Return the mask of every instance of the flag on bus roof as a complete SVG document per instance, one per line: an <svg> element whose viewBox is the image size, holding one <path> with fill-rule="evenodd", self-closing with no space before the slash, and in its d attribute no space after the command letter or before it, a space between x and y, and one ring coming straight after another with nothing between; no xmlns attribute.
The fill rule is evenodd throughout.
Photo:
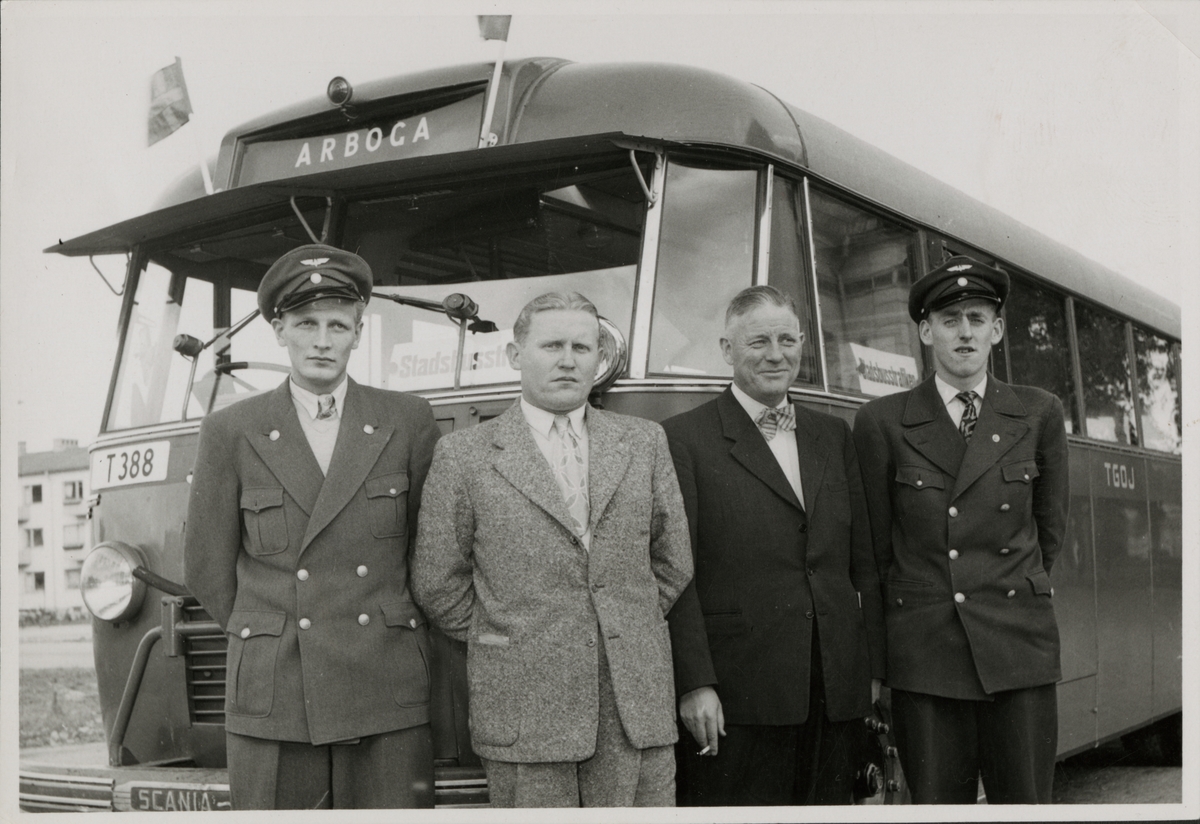
<svg viewBox="0 0 1200 824"><path fill-rule="evenodd" d="M507 41L511 19L511 15L477 15L481 38L491 40Z"/></svg>
<svg viewBox="0 0 1200 824"><path fill-rule="evenodd" d="M155 73L151 80L151 98L148 127L148 145L152 145L173 133L189 121L189 117L193 111L184 78L180 59L176 57L174 64L166 66Z"/></svg>

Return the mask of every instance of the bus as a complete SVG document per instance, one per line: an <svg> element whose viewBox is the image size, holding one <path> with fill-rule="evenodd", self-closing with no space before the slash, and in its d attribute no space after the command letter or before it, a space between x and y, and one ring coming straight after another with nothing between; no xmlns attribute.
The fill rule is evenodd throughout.
<svg viewBox="0 0 1200 824"><path fill-rule="evenodd" d="M325 94L248 122L225 134L215 164L215 194L205 194L198 173L175 182L152 211L46 249L64 255L128 257L115 363L99 435L91 447L93 549L83 567L83 591L93 618L95 659L109 763L88 768L22 763L19 801L24 810L185 810L229 807L224 748L225 634L182 585L184 535L189 485L203 415L280 384L289 365L267 324L254 320L256 287L270 263L295 246L320 240L366 258L377 278L350 376L363 384L420 394L431 402L443 433L500 415L519 395L518 377L502 356L519 309L533 296L552 289L582 291L603 314L603 365L592 400L610 410L660 420L713 398L732 378L717 346L727 300L750 284L771 284L796 298L808 342L792 399L849 420L865 400L912 386L932 370L905 307L909 284L953 254L966 254L1008 270L1014 286L1004 311L1008 332L989 365L1000 380L1040 386L1062 398L1070 448L1070 530L1052 577L1062 638L1059 753L1062 758L1116 737L1150 731L1177 748L1181 729L1181 318L1178 306L756 86L702 69L660 64L580 64L552 57L507 61L495 86L495 112L481 141L493 65L443 67L360 85L335 77ZM438 805L486 804L486 782L469 740L463 648L439 636L431 662Z"/></svg>

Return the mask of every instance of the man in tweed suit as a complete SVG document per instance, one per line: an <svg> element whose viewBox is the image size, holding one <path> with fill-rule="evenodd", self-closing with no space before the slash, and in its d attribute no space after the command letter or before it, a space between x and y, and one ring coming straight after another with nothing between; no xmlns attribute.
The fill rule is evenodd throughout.
<svg viewBox="0 0 1200 824"><path fill-rule="evenodd" d="M908 309L933 357L936 374L911 390L871 401L858 412L854 429L884 594L888 660L887 671L901 762L915 803L975 803L980 775L989 803L1050 803L1057 740L1056 682L1061 677L1058 634L1049 574L1063 541L1068 509L1068 456L1062 402L1036 387L1006 385L987 373L989 353L1002 339L1005 324L999 312L1010 287L1006 272L957 255L913 284Z"/></svg>
<svg viewBox="0 0 1200 824"><path fill-rule="evenodd" d="M693 574L687 523L665 436L657 424L598 410L587 403L600 358L597 309L582 295L550 293L530 301L516 321L507 357L521 375L522 398L496 419L440 440L427 481L413 572L414 592L433 622L467 644L471 734L475 750L484 759L493 806L668 806L674 804L674 701L670 642L665 615Z"/></svg>
<svg viewBox="0 0 1200 824"><path fill-rule="evenodd" d="M270 267L258 288L259 307L291 357L291 376L276 389L212 413L202 424L189 506L185 550L186 584L228 635L226 727L231 796L235 809L271 809L433 806L433 767L429 712L429 641L425 621L409 595L407 560L421 489L438 431L427 401L358 385L345 374L350 352L358 346L364 302L370 298L372 275L365 261L349 252L315 243L292 250Z"/></svg>

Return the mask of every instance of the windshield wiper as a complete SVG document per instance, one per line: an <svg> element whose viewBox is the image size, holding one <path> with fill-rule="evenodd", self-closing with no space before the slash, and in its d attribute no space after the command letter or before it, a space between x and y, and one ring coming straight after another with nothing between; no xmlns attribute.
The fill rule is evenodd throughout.
<svg viewBox="0 0 1200 824"><path fill-rule="evenodd" d="M461 293L452 293L440 301L376 292L372 292L372 297L390 300L396 303L445 314L458 328L458 340L453 388L457 390L461 388L461 373L465 347L465 335L468 330L474 333L489 333L499 331L496 323L478 318L479 307L469 296Z"/></svg>
<svg viewBox="0 0 1200 824"><path fill-rule="evenodd" d="M187 410L193 387L199 355L214 344L224 339L224 344L217 349L218 353L227 350L230 344L230 339L244 328L261 313L256 309L227 329L219 333L205 343L186 333L177 334L173 342L173 349L191 361L191 367L184 397L180 420L184 422L187 418ZM214 380L213 395L215 396L217 384ZM213 400L210 396L209 407ZM216 368L220 369L221 363Z"/></svg>

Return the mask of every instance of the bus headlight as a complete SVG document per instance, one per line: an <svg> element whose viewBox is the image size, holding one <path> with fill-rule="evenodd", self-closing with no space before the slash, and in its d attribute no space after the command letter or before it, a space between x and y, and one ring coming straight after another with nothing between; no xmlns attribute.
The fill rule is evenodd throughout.
<svg viewBox="0 0 1200 824"><path fill-rule="evenodd" d="M96 546L85 559L82 565L80 580L81 593L86 606L96 617L106 621L117 622L127 620L137 614L144 600L146 584L133 576L133 568L145 564L141 554L135 547L119 542L104 542Z"/></svg>

